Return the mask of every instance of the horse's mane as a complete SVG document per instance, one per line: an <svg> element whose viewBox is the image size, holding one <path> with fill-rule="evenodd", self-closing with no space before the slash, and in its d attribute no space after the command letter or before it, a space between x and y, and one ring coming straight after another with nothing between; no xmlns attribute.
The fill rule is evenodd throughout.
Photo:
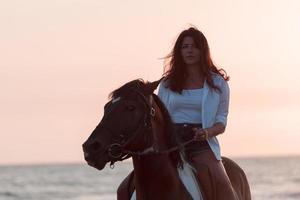
<svg viewBox="0 0 300 200"><path fill-rule="evenodd" d="M176 138L175 132L173 127L173 123L171 119L170 115L168 111L163 103L157 95L153 94L153 97L154 99L161 111L164 119L165 125L165 129L166 137L170 139L166 140L168 141L167 146L169 147L173 147L178 145ZM177 150L171 153L170 154L171 160L172 158L173 165L177 167L177 166L182 167L183 163L182 159L181 158L179 150Z"/></svg>

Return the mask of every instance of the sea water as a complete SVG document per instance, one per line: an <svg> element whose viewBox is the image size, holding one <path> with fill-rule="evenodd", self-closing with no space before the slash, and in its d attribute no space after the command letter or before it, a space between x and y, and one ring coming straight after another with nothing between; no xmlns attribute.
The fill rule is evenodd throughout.
<svg viewBox="0 0 300 200"><path fill-rule="evenodd" d="M35 165L13 166L0 166L0 200L93 200L111 200L116 199L116 191L119 184L127 175L132 169L132 164L129 160L124 162L116 163L114 169L110 169L108 166L101 171L99 171L83 163L79 164ZM243 169L247 176L251 189L252 199L257 200L300 200L300 157L276 157L271 158L238 158L234 159Z"/></svg>

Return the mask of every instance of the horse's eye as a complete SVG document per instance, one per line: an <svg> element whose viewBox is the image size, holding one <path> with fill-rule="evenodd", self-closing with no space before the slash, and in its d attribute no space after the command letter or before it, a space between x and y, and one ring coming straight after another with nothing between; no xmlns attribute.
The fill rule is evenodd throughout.
<svg viewBox="0 0 300 200"><path fill-rule="evenodd" d="M125 108L130 111L131 111L135 110L135 106L131 105L130 105Z"/></svg>

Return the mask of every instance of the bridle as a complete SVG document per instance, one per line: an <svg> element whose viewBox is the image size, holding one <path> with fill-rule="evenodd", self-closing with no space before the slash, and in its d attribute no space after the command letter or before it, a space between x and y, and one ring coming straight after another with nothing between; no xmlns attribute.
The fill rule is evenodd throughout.
<svg viewBox="0 0 300 200"><path fill-rule="evenodd" d="M153 97L150 96L149 101L143 93L137 90L133 90L133 92L136 92L142 101L146 108L146 110L138 128L134 130L133 136L129 139L127 141L124 135L120 134L118 139L114 139L117 141L109 145L106 149L106 151L111 160L110 161L110 167L113 168L116 161L121 161L126 159L132 156L140 157L146 155L155 154L157 155L168 154L174 151L181 149L186 145L193 141L193 139L186 141L186 142L170 148L166 150L161 151L154 147L156 146L154 139L145 141L149 143L152 141L152 144L149 144L150 147L145 149L141 151L133 151L126 149L126 145L127 146L138 137L139 133L144 133L148 137L153 136L152 131L152 126L151 119L155 117L156 111L153 105ZM108 115L111 109L110 106L117 103L123 100L121 96L116 99L113 99L108 105Z"/></svg>

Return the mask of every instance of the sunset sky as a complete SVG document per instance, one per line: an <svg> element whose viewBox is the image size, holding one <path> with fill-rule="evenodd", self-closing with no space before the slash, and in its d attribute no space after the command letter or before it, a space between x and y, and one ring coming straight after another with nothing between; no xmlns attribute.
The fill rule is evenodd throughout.
<svg viewBox="0 0 300 200"><path fill-rule="evenodd" d="M169 53L179 33L192 24L202 31L208 39L213 59L216 65L225 69L231 78L229 83L231 90L230 110L226 132L219 137L223 155L230 157L267 156L300 155L300 80L300 2L296 0L228 0L224 1L210 0L154 0L150 1L146 0L51 0L46 1L34 0L0 1L0 164L14 164L84 162L81 145L90 134L102 117L103 106L107 101L107 96L112 90L133 79L140 78L151 81L161 78L163 70L163 57Z"/></svg>

